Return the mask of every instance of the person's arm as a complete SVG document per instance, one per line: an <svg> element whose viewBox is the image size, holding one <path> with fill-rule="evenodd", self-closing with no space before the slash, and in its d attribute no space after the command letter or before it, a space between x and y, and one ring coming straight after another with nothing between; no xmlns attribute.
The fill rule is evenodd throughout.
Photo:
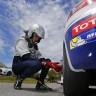
<svg viewBox="0 0 96 96"><path fill-rule="evenodd" d="M40 58L44 58L41 53L37 50L36 54L37 52L37 56L40 60Z"/></svg>
<svg viewBox="0 0 96 96"><path fill-rule="evenodd" d="M34 44L34 49L36 50L36 54L38 59L44 58L40 52L37 44Z"/></svg>

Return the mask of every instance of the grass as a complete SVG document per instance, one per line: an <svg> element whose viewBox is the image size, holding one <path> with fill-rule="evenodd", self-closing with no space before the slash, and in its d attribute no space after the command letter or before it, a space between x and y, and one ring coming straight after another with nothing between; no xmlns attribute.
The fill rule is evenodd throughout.
<svg viewBox="0 0 96 96"><path fill-rule="evenodd" d="M15 82L16 77L12 76L0 76L0 82L13 83ZM24 83L29 83L34 84L38 81L37 80L30 78L26 78L24 81Z"/></svg>

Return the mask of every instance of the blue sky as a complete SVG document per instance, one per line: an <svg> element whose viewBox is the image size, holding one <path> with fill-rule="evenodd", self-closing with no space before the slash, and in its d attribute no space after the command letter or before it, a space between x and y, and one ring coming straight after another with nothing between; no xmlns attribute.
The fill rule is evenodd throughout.
<svg viewBox="0 0 96 96"><path fill-rule="evenodd" d="M12 61L14 54L14 47L16 40L20 38L24 35L23 30L27 29L33 25L31 24L37 23L41 24L44 28L46 31L45 39L41 41L39 45L39 49L42 54L45 58L49 58L53 61L58 61L62 59L63 53L63 43L64 25L65 25L68 14L73 6L77 4L77 3L82 0L0 0L0 61L7 65L7 66L11 66L12 65Z"/></svg>

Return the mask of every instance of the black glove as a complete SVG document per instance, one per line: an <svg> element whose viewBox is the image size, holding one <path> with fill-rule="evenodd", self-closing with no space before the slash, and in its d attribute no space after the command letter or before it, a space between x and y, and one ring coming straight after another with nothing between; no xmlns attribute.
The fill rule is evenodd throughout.
<svg viewBox="0 0 96 96"><path fill-rule="evenodd" d="M45 60L47 59L43 58L38 59L41 61L39 62L42 62L47 61Z"/></svg>
<svg viewBox="0 0 96 96"><path fill-rule="evenodd" d="M52 61L48 58L44 60L46 60L46 62L50 62Z"/></svg>
<svg viewBox="0 0 96 96"><path fill-rule="evenodd" d="M40 61L44 66L47 65L47 62L51 62L51 60L49 59L41 58L39 59Z"/></svg>

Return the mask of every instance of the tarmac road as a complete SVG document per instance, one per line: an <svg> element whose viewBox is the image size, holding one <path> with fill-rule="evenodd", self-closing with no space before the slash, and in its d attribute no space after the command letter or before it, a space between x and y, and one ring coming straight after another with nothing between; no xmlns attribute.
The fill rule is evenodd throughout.
<svg viewBox="0 0 96 96"><path fill-rule="evenodd" d="M49 92L51 91L39 91L35 90L35 85L37 84L25 84L23 83L22 87L24 88L21 90L14 90L13 87L13 83L0 83L0 96L63 96L63 86L59 84L55 83L48 83L47 85L51 87L52 89L53 87L53 91ZM90 86L89 93L89 95L87 96L96 96L96 86Z"/></svg>
<svg viewBox="0 0 96 96"><path fill-rule="evenodd" d="M13 83L0 83L0 96L63 96L63 86L59 84L55 83L50 83L46 85L51 86L49 87L53 88L53 91L49 92L51 91L44 91L46 92L42 91L39 91L35 90L35 84L24 84L22 85L23 89L21 90L14 90L13 87Z"/></svg>

